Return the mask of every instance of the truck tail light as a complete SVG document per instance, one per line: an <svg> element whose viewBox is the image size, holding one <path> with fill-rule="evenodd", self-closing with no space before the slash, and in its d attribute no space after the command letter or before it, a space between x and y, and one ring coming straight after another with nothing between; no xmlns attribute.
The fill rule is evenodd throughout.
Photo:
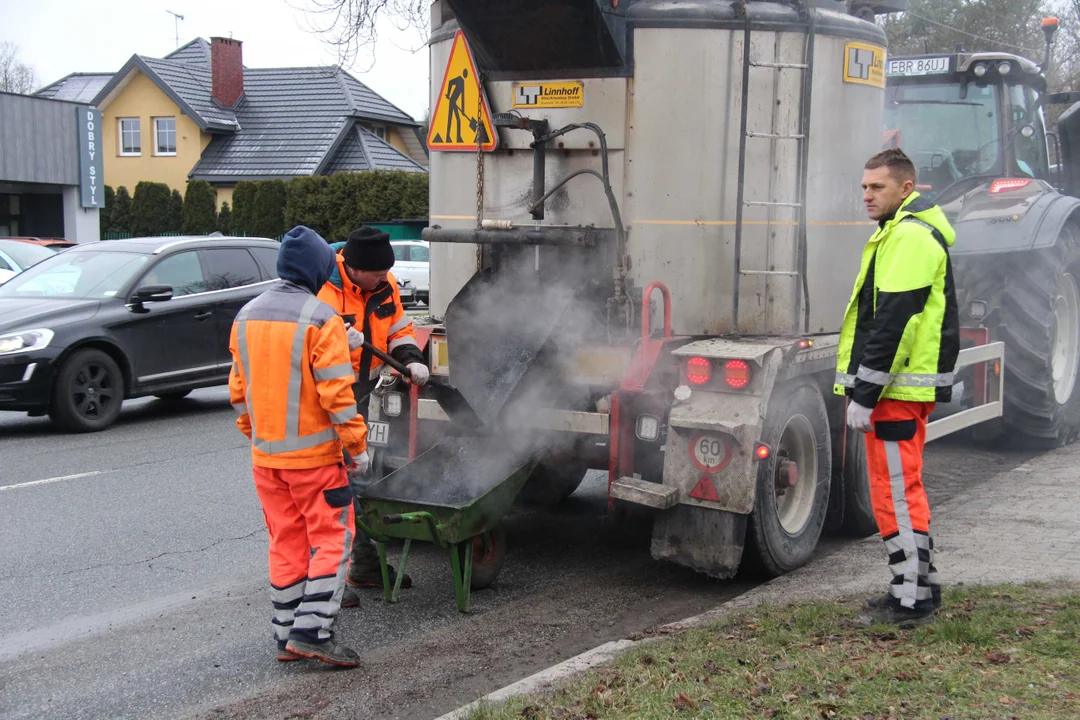
<svg viewBox="0 0 1080 720"><path fill-rule="evenodd" d="M743 360L735 359L726 361L723 368L724 370L723 378L725 383L730 387L737 390L745 388L749 383L751 379L751 370L749 364Z"/></svg>
<svg viewBox="0 0 1080 720"><path fill-rule="evenodd" d="M694 356L687 361L686 373L687 371L687 380L693 385L704 385L709 382L712 376L712 364L707 358Z"/></svg>
<svg viewBox="0 0 1080 720"><path fill-rule="evenodd" d="M1014 191L1027 187L1032 181L1031 179L1021 178L996 179L991 185L989 190L989 194L997 194Z"/></svg>

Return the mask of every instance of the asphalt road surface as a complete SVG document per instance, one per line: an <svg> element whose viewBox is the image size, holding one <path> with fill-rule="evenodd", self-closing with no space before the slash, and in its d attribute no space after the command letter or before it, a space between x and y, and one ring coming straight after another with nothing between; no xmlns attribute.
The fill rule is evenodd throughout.
<svg viewBox="0 0 1080 720"><path fill-rule="evenodd" d="M570 500L554 510L516 512L506 520L510 551L505 568L491 589L474 594L472 615L456 613L447 554L425 545L415 549L408 568L416 584L396 606L382 603L380 592L366 591L360 608L341 612L338 635L362 653L364 667L341 672L315 662L277 664L270 632L265 529L250 475L248 447L238 431L224 387L200 391L176 404L147 399L126 403L120 422L104 433L64 436L45 419L0 412L0 602L7 612L0 634L0 718L291 718L429 718L598 644L708 609L750 588L750 581L717 581L650 559L648 528L616 528L605 523L604 477L595 473ZM1029 455L981 450L945 441L928 447L927 482L933 503L962 492L977 492L981 480L1022 463ZM827 553L842 540L827 540L820 550Z"/></svg>

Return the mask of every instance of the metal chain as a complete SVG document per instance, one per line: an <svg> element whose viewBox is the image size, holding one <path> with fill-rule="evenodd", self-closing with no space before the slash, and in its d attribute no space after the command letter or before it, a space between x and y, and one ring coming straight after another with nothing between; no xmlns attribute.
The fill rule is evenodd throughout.
<svg viewBox="0 0 1080 720"><path fill-rule="evenodd" d="M477 152L476 157L476 229L482 229L484 205L484 172L483 145L486 138L486 129L484 124L483 103L483 75L479 72L476 79L478 88L477 110L476 119L477 126L476 133ZM476 272L482 271L482 245L476 244Z"/></svg>

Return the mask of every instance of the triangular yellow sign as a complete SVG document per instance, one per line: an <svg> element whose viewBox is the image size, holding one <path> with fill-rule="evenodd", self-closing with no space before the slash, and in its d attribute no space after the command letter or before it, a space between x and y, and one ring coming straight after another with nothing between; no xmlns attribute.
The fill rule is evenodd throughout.
<svg viewBox="0 0 1080 720"><path fill-rule="evenodd" d="M481 88L475 66L462 31L458 30L455 37L434 112L431 118L427 142L428 149L432 151L476 151L478 142L483 139L482 148L485 152L495 150L497 143L497 136L493 129L489 106Z"/></svg>

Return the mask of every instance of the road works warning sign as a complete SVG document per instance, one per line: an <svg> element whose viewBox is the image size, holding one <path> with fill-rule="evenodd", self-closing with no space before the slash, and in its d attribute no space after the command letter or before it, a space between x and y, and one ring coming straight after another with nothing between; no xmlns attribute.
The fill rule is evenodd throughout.
<svg viewBox="0 0 1080 720"><path fill-rule="evenodd" d="M584 85L582 81L563 81L561 82L527 83L513 83L513 108L562 108L583 107Z"/></svg>
<svg viewBox="0 0 1080 720"><path fill-rule="evenodd" d="M885 72L886 50L878 46L850 42L845 45L844 82L869 85L885 89Z"/></svg>
<svg viewBox="0 0 1080 720"><path fill-rule="evenodd" d="M463 33L459 30L455 36L441 88L431 120L426 146L432 151L476 151L480 142L484 151L494 150L497 144L497 136L493 129L489 106L481 88L475 66Z"/></svg>

